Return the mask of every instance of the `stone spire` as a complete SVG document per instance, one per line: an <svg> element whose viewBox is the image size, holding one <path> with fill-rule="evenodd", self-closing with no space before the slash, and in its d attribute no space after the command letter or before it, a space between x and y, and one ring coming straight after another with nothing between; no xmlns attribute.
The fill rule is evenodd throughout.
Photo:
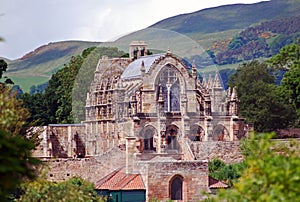
<svg viewBox="0 0 300 202"><path fill-rule="evenodd" d="M203 76L202 85L204 88L208 88L207 87L206 77L204 73Z"/></svg>
<svg viewBox="0 0 300 202"><path fill-rule="evenodd" d="M210 89L211 89L213 84L212 81L212 77L210 73L209 76L207 84L207 88Z"/></svg>
<svg viewBox="0 0 300 202"><path fill-rule="evenodd" d="M221 85L218 72L216 72L213 85L214 88L222 88L222 85Z"/></svg>
<svg viewBox="0 0 300 202"><path fill-rule="evenodd" d="M239 112L237 111L239 111L238 106L238 97L236 87L233 87L231 97L230 104L231 102L230 107L231 109L230 110L232 115L237 116Z"/></svg>
<svg viewBox="0 0 300 202"><path fill-rule="evenodd" d="M231 101L237 101L238 99L238 97L236 87L233 87L231 97Z"/></svg>

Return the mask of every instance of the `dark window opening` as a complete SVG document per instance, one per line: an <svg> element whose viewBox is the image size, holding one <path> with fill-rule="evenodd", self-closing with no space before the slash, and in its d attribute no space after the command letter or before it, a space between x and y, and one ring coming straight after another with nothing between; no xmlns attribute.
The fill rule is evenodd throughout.
<svg viewBox="0 0 300 202"><path fill-rule="evenodd" d="M182 200L182 188L183 183L182 178L178 176L179 177L176 177L171 181L170 186L171 186L170 190L171 200Z"/></svg>
<svg viewBox="0 0 300 202"><path fill-rule="evenodd" d="M195 126L192 126L189 136L190 140L195 141L203 141L204 135L204 130L199 126L197 125L193 125Z"/></svg>
<svg viewBox="0 0 300 202"><path fill-rule="evenodd" d="M170 126L167 131L167 138L168 150L178 150L179 148L178 142L177 138L178 128L177 128L174 126Z"/></svg>
<svg viewBox="0 0 300 202"><path fill-rule="evenodd" d="M145 132L143 137L144 139L143 138L144 146L144 150L154 150L153 138L154 134L153 130L148 128Z"/></svg>

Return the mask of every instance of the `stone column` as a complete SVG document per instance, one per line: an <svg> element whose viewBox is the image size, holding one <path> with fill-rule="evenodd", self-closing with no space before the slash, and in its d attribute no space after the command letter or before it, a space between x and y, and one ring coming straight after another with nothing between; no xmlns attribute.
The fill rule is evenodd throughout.
<svg viewBox="0 0 300 202"><path fill-rule="evenodd" d="M127 136L126 139L126 174L130 174L133 173L134 167L134 163L135 145L136 139L135 137L131 137Z"/></svg>
<svg viewBox="0 0 300 202"><path fill-rule="evenodd" d="M67 156L70 157L72 157L73 146L72 142L73 144L72 139L73 139L72 134L72 130L71 126L67 126L68 140Z"/></svg>

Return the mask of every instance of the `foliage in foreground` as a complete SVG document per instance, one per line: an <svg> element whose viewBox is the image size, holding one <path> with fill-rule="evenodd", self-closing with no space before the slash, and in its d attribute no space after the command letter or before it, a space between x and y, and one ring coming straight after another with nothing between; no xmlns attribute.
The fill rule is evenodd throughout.
<svg viewBox="0 0 300 202"><path fill-rule="evenodd" d="M223 181L226 183L230 186L240 177L242 172L246 167L244 163L243 162L239 163L231 164L226 164L222 161L218 159L215 159L209 162L209 176L214 178L215 179Z"/></svg>
<svg viewBox="0 0 300 202"><path fill-rule="evenodd" d="M0 171L0 198L3 200L11 193L15 191L24 178L31 179L35 178L35 166L39 165L39 161L31 156L31 152L36 146L30 141L18 135L13 135L6 131L0 128L0 166L1 164Z"/></svg>
<svg viewBox="0 0 300 202"><path fill-rule="evenodd" d="M233 188L226 190L221 190L218 194L217 198L211 198L207 201L221 201L223 200L233 202L246 202L279 201L290 202L299 201L300 191L299 187L300 181L300 164L299 151L300 147L298 142L294 141L282 142L271 140L273 134L267 134L255 135L253 134L250 139L243 142L242 147L245 158L245 162L248 167L243 173L238 182L234 184Z"/></svg>
<svg viewBox="0 0 300 202"><path fill-rule="evenodd" d="M37 176L35 171L37 167L41 162L37 159L31 156L32 151L38 143L38 132L33 130L31 127L31 123L28 123L29 114L28 110L23 107L23 103L17 99L16 94L12 90L7 82L0 82L0 197L1 201L5 201L10 194L15 191L24 179L33 179ZM6 69L6 65L2 62L0 69L0 80Z"/></svg>
<svg viewBox="0 0 300 202"><path fill-rule="evenodd" d="M31 182L24 183L22 186L22 191L23 193L17 201L23 202L40 201L62 201L85 202L87 201L92 202L103 202L104 200L99 197L94 189L93 184L86 181L78 177L74 177L70 179L62 182L54 182L48 181L44 179L39 179L35 181Z"/></svg>

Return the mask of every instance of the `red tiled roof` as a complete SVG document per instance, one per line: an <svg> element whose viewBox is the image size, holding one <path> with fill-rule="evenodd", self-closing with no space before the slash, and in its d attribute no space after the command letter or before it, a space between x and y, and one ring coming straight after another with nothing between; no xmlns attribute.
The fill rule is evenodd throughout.
<svg viewBox="0 0 300 202"><path fill-rule="evenodd" d="M124 167L114 171L108 175L96 182L96 189L101 190L105 189L106 190L142 190L146 189L144 183L140 174L128 174L127 176L125 172Z"/></svg>
<svg viewBox="0 0 300 202"><path fill-rule="evenodd" d="M211 177L209 177L209 188L228 188L229 186L223 182L215 179Z"/></svg>

